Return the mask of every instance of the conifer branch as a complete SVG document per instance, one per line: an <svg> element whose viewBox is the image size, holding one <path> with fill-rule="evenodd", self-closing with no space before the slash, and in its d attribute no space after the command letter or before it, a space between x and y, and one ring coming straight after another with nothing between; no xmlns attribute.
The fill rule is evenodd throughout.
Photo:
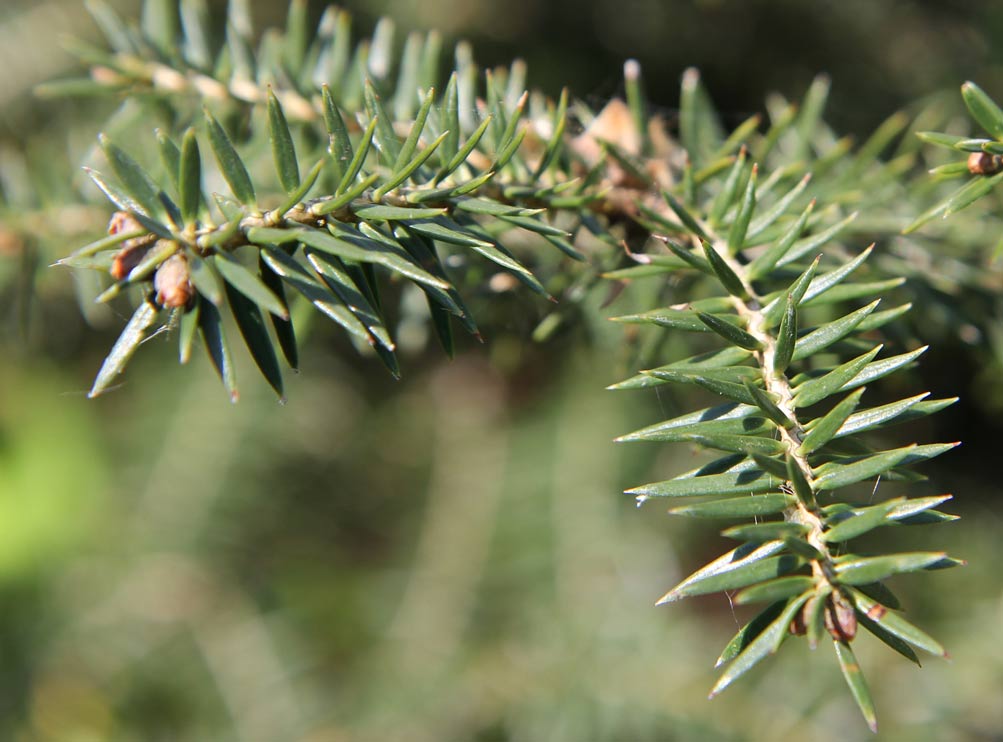
<svg viewBox="0 0 1003 742"><path fill-rule="evenodd" d="M909 124L896 114L857 150L829 130L822 117L829 82L817 77L799 106L784 102L726 132L695 69L683 75L678 131L647 110L637 62L624 65L626 97L594 111L564 90L556 101L525 89L526 67L520 62L479 75L468 46L457 46L453 71L444 85L435 76L441 41L436 34L410 35L398 60L390 21L382 21L371 39L352 45L347 14L329 8L314 34L306 25L305 2L292 0L285 33L265 33L257 50L242 2L230 4L225 42L213 45L204 1L149 0L145 17L182 21L131 28L98 0L90 4L112 50L79 49L92 66L89 78L55 83L46 92L149 96L170 109L181 126L156 132L160 167L141 164L109 137L99 139L112 179L93 170L90 177L116 207L108 233L59 262L110 274L113 280L99 300L133 292L138 307L98 373L91 396L105 392L143 340L166 322L177 328L180 361L187 362L198 335L232 399L238 394L224 310L228 306L251 357L281 400L284 393L279 357L295 369L299 347L289 305L296 295L331 319L399 375L388 295L399 284L410 284L427 296L430 321L447 352L453 352L453 323L481 338L460 287L516 282L553 301L554 285L574 280L577 291L606 282L678 281L692 299L615 320L715 338L726 346L648 369L610 388L624 390L671 384L697 386L724 401L621 436L620 441L684 442L718 453L718 458L674 478L632 488L639 504L654 498L685 498L672 514L746 521L722 532L742 544L690 575L658 602L736 589L735 602L768 605L729 642L717 664L726 665L712 697L795 635L806 635L813 649L828 632L851 692L872 730L877 718L851 644L860 625L913 662L916 648L944 656L941 645L895 612L900 604L882 581L891 575L960 565L940 551L856 554L846 544L876 528L954 520L937 508L951 496L896 498L864 505L830 497L864 481L921 479L907 467L948 451L955 443L876 448L871 432L932 414L955 400L914 397L862 408L866 385L912 365L924 348L885 355L878 330L901 322L909 303L886 309L879 301L903 283L887 253L858 249L886 206L903 197L899 182L917 154L908 148L886 162L878 158ZM926 135L926 140L977 155L965 165L975 179L918 221L965 207L996 185L1003 144ZM996 138L1003 136L1003 114L971 85L964 92L973 116ZM571 258L544 276L544 250ZM534 238L531 249L514 248L511 235ZM207 181L227 184L229 196L206 189ZM550 316L536 331L542 337L554 324ZM465 270L474 260L494 273ZM856 206L872 208L858 221Z"/></svg>

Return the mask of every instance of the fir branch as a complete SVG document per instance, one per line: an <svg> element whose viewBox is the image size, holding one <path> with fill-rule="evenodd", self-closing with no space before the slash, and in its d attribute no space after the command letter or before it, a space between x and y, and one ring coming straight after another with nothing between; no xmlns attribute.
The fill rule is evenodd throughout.
<svg viewBox="0 0 1003 742"><path fill-rule="evenodd" d="M804 320L839 285L841 297L859 299L875 294L874 284L852 282L849 276L864 263L872 248L844 264L821 274L819 255L790 280L788 271L810 254L788 235L778 235L774 244L745 245L756 202L756 168L753 164L743 196L726 179L719 194L687 207L671 202L690 234L681 242L665 240L683 263L671 269L690 269L716 282L723 296L618 319L625 322L662 325L674 332L710 329L731 346L715 356L691 358L650 370L613 388L638 388L660 383L692 383L730 400L725 406L700 410L623 436L620 441L655 440L685 441L728 454L699 469L630 490L640 504L652 498L686 498L669 513L693 517L758 519L753 525L728 529L723 534L747 542L689 576L660 599L661 604L692 595L741 588L735 602L770 602L770 607L740 631L718 663L729 663L711 692L712 697L772 652L791 634L807 634L813 649L825 630L832 636L847 682L869 726L876 731L876 718L868 690L849 648L859 625L902 650L888 634L920 648L934 647L915 626L893 633L882 623L906 621L882 604L859 599L853 586L876 583L893 574L959 564L939 552L861 556L845 551L847 542L874 529L898 523L893 513L911 501L901 498L850 511L820 503L820 496L865 480L899 475L903 467L938 455L958 444L907 447L879 452L857 435L864 429L850 420L855 414L875 421L875 428L889 425L923 396L894 405L857 412L867 381L892 360L874 361L882 348L865 342L863 355L836 366L804 366L822 351L860 350L850 339L884 322L875 310L879 300L813 327ZM827 230L802 239L815 248L824 246L836 232ZM790 210L790 200L782 198L765 212L772 219ZM818 403L846 394L822 413L812 414ZM707 212L718 215L718 226L702 216ZM783 520L758 522L774 514ZM803 212L797 232L806 224ZM784 280L785 288L769 290Z"/></svg>
<svg viewBox="0 0 1003 742"><path fill-rule="evenodd" d="M743 543L667 592L660 602L737 588L736 602L769 604L724 649L715 695L797 633L814 647L828 631L846 681L869 726L876 727L874 709L850 645L860 625L912 660L914 647L943 655L941 646L895 612L898 603L881 581L891 575L958 565L940 552L856 555L844 545L875 528L952 519L935 509L949 497L888 500L862 507L822 498L872 478L916 478L906 467L944 453L955 444L912 445L880 451L862 434L933 413L952 402L914 397L863 409L864 385L910 365L922 350L884 357L873 336L883 325L897 325L908 305L878 310L878 297L902 283L889 255L846 248L875 226L855 206L901 226L897 213L880 210L906 194L899 182L917 154L908 148L886 162L876 157L901 135L909 120L896 114L856 151L826 127L822 114L830 83L817 77L799 106L775 98L762 125L755 117L726 132L695 69L683 74L677 142L662 119L646 111L638 64L625 64L626 101L614 100L596 112L564 90L556 101L526 89L522 62L479 75L468 45L459 44L447 83L434 79L441 42L437 34L411 35L398 59L390 21L381 21L371 39L352 44L347 14L330 8L313 34L306 25L305 2L292 0L285 33L264 35L257 50L242 3L230 4L225 41L214 44L204 2L192 1L178 13L149 13L141 29L129 28L99 1L91 4L112 50L85 50L92 75L47 89L151 98L170 109L181 128L157 132L162 174L142 165L107 136L99 140L114 179L92 171L93 181L117 208L107 237L87 245L62 262L111 274L102 301L136 289L139 307L103 365L91 393L105 391L158 322L178 326L179 358L185 363L198 334L231 399L239 395L222 308L229 307L248 352L281 400L284 391L278 358L298 366L298 340L288 311L291 297L302 297L400 374L385 289L406 281L426 295L431 323L448 353L453 349L452 322L481 338L447 258L486 261L477 285L519 282L548 300L562 283L571 302L606 277L618 289L631 280L677 281L691 291L692 301L617 319L718 338L726 347L649 369L613 387L630 390L665 384L692 384L724 398L724 403L637 430L619 440L683 441L725 454L692 472L630 490L640 502L657 497L688 498L671 512L692 517L754 520L723 531ZM976 154L986 171L930 214L965 208L995 185L999 142L926 137L933 142ZM999 109L973 86L964 92L973 116L997 138L1003 130ZM513 249L513 233L585 264L577 271L565 260L551 277L540 275L544 251ZM206 190L209 151L230 196ZM563 320L563 307L544 319L534 335L543 338Z"/></svg>

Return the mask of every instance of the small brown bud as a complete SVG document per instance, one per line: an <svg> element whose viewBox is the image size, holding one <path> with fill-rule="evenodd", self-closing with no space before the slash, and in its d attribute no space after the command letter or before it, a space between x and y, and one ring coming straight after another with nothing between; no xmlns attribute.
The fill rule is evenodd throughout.
<svg viewBox="0 0 1003 742"><path fill-rule="evenodd" d="M837 641L848 642L852 641L856 634L857 626L857 621L854 607L852 603L838 593L834 593L828 599L825 607L824 618L825 626L830 635Z"/></svg>
<svg viewBox="0 0 1003 742"><path fill-rule="evenodd" d="M151 245L156 241L156 236L152 234L145 234L124 241L121 248L114 258L110 270L111 276L116 280L122 280L139 264ZM117 211L113 215L108 225L108 235L145 231L141 224L131 215L123 211Z"/></svg>
<svg viewBox="0 0 1003 742"><path fill-rule="evenodd" d="M113 235L125 232L143 231L142 225L131 215L127 212L123 211L117 211L113 213L108 225L107 229L108 235Z"/></svg>
<svg viewBox="0 0 1003 742"><path fill-rule="evenodd" d="M180 254L174 254L160 265L154 277L154 287L157 293L156 298L157 302L163 306L172 308L188 306L193 297L193 288L189 278L189 271L186 258Z"/></svg>
<svg viewBox="0 0 1003 742"><path fill-rule="evenodd" d="M111 276L117 281L123 280L142 260L149 248L150 242L142 244L126 244L114 257L110 270ZM128 240L127 243L132 243L136 240Z"/></svg>
<svg viewBox="0 0 1003 742"><path fill-rule="evenodd" d="M970 173L977 175L993 175L1003 171L1003 157L985 152L974 152L969 155L967 162L967 166Z"/></svg>

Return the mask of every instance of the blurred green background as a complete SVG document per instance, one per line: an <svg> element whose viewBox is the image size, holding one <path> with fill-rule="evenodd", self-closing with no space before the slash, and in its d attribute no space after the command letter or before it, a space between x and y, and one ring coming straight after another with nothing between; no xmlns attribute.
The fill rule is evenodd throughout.
<svg viewBox="0 0 1003 742"><path fill-rule="evenodd" d="M0 740L299 740L313 742L372 740L848 740L869 738L827 646L811 654L796 643L712 703L713 661L743 616L721 595L654 609L654 600L692 569L728 547L713 528L668 519L655 503L637 511L622 489L689 466L686 446L615 447L611 438L693 406L669 394L613 395L602 388L631 372L620 329L600 319L626 310L589 299L581 320L542 345L528 339L543 309L522 301L474 298L490 340L446 363L434 348L404 359L404 381L393 382L374 359L358 358L333 330L316 326L282 408L245 361L240 405L231 406L203 356L178 368L173 345L160 336L133 361L120 390L92 402L85 390L125 319L113 312L79 311L68 272L41 267L102 232L108 209L79 205L77 166L111 108L107 103L41 103L30 96L33 85L74 69L58 42L62 33L97 40L96 30L77 0L5 0L0 7L0 182L5 204L0 232L0 694ZM953 98L959 82L973 78L994 95L1003 90L1003 5L991 2L739 2L386 0L350 3L358 32L368 34L380 13L394 17L400 31L437 27L450 40L469 38L482 65L527 59L531 84L555 94L563 84L595 106L619 92L623 59L641 60L652 104L671 116L682 69L697 65L729 125L758 110L770 90L797 98L820 70L834 79L828 118L837 130L862 136L897 108L920 99ZM912 617L950 647L952 662L930 660L921 671L864 636L858 650L878 706L882 740L1003 740L1003 611L996 415L974 402L983 384L975 355L950 342L931 351L923 376L905 384L968 399L914 433L926 441L963 439L966 446L926 470L934 480L915 494L954 492L957 524L881 535L904 548L946 548L970 566L895 583ZM254 2L259 27L281 23L286 3ZM30 293L23 280L39 269Z"/></svg>

